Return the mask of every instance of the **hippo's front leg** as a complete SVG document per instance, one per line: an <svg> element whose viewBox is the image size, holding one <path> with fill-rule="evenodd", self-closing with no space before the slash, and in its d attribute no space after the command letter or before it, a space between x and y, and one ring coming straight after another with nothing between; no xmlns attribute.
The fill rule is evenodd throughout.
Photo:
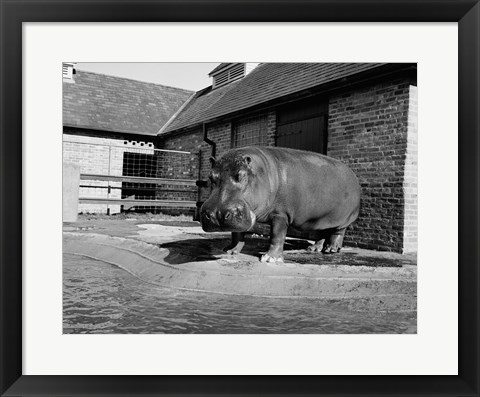
<svg viewBox="0 0 480 397"><path fill-rule="evenodd" d="M243 232L232 232L232 239L230 245L224 248L224 251L232 255L240 253L243 248L245 244L245 233Z"/></svg>
<svg viewBox="0 0 480 397"><path fill-rule="evenodd" d="M282 216L278 215L273 218L271 224L271 229L270 244L268 252L261 257L261 262L283 262L283 248L287 232L288 225L286 216Z"/></svg>

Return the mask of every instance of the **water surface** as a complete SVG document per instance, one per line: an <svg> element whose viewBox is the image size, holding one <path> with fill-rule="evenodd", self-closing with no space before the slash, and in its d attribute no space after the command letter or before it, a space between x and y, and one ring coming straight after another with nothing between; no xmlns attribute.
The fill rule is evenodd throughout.
<svg viewBox="0 0 480 397"><path fill-rule="evenodd" d="M65 254L63 265L63 333L210 333L399 333L416 333L416 312L396 313L376 313L351 310L346 303L318 299L298 298L262 298L193 292L159 287L139 279L125 271L112 265L75 255Z"/></svg>

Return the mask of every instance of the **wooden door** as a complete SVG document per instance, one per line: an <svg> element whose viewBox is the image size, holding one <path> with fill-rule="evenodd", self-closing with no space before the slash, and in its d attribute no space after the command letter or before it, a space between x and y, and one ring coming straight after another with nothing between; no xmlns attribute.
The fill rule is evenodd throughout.
<svg viewBox="0 0 480 397"><path fill-rule="evenodd" d="M305 101L290 105L279 110L277 122L277 146L312 151L326 154L327 145L327 116L326 112L327 108L326 102L318 99L314 100Z"/></svg>
<svg viewBox="0 0 480 397"><path fill-rule="evenodd" d="M326 129L325 116L319 116L307 119L282 125L279 126L277 132L277 146L312 151L320 153L325 153L326 149L324 139L326 135Z"/></svg>

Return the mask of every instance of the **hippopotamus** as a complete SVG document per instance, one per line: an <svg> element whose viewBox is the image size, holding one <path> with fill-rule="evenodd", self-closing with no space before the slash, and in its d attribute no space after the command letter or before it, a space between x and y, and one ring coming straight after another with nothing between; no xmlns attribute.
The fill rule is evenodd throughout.
<svg viewBox="0 0 480 397"><path fill-rule="evenodd" d="M307 249L312 252L336 253L341 249L346 228L358 217L360 205L360 188L358 180L352 170L339 160L318 153L279 147L254 147L233 148L217 160L211 157L212 167L209 178L211 183L211 193L200 209L200 218L203 230L207 232L224 231L232 232L231 244L224 249L228 254L238 254L245 245L245 233L251 230L257 222L271 224L270 243L268 252L261 256L261 262L283 262L283 247L288 227L303 231L317 231L318 240Z"/></svg>

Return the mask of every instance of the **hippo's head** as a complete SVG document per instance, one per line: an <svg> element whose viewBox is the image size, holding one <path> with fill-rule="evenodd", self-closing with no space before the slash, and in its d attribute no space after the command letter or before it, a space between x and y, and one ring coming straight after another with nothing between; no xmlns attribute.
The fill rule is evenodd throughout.
<svg viewBox="0 0 480 397"><path fill-rule="evenodd" d="M212 159L212 168L210 176L211 188L211 193L208 199L202 206L200 212L201 222L203 230L208 232L221 231L246 231L252 228L255 224L256 218L252 208L252 190L254 187L252 181L254 179L253 170L251 163L251 157L234 150L224 155L220 160L216 161Z"/></svg>

